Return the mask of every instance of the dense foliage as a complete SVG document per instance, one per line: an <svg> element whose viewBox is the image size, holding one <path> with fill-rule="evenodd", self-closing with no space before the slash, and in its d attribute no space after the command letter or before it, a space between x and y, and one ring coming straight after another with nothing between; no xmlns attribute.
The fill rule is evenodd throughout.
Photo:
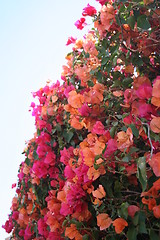
<svg viewBox="0 0 160 240"><path fill-rule="evenodd" d="M92 18L94 23L94 28L89 31L81 41L70 36L66 45L73 44L72 52L67 55L67 64L63 68L62 79L64 83L48 84L43 88L33 94L38 99L40 104L31 103L32 114L35 118L36 133L28 143L24 152L25 160L20 165L16 195L13 199L9 218L3 226L8 233L12 232L13 239L39 239L57 240L64 239L87 240L100 239L111 240L126 239L130 240L143 239L159 240L160 229L160 112L160 80L159 71L160 9L156 0L114 0L106 1L99 0L101 7L100 12L88 4L83 10L82 18L75 23L77 29L83 29L87 23L88 16Z"/></svg>

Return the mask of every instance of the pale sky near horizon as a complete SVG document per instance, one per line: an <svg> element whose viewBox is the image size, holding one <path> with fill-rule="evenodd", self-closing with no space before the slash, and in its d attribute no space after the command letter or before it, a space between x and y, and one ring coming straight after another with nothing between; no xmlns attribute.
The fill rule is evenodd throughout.
<svg viewBox="0 0 160 240"><path fill-rule="evenodd" d="M28 111L30 104L33 100L31 93L45 86L47 79L51 79L54 82L60 78L62 66L65 62L65 55L70 49L65 46L69 36L78 37L82 36L86 31L78 31L74 25L75 21L81 17L82 9L89 4L95 6L100 6L95 0L82 0L78 1L72 0L63 0L59 1L49 0L0 0L0 81L1 91L0 96L1 110L0 125L1 129L0 148L0 187L1 191L0 206L0 240L4 240L8 235L1 227L5 222L10 211L11 203L12 199L15 194L15 190L11 188L12 183L17 182L17 177L19 165L24 159L22 153L25 146L25 141L33 137L34 129L34 119Z"/></svg>

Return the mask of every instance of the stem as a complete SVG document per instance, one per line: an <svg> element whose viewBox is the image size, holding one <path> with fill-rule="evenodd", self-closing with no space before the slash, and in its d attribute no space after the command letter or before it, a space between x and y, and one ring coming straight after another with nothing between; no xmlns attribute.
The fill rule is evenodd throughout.
<svg viewBox="0 0 160 240"><path fill-rule="evenodd" d="M142 125L146 125L148 130L148 137L150 144L151 148L150 155L150 160L151 160L153 153L153 147L152 142L150 136L150 127L148 123L143 123L142 121Z"/></svg>

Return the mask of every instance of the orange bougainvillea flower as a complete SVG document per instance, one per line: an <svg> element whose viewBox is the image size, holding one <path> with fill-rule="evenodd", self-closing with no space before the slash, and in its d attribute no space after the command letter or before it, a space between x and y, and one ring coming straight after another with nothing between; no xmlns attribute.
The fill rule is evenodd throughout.
<svg viewBox="0 0 160 240"><path fill-rule="evenodd" d="M146 84L150 86L151 84L149 78L148 78L145 76L139 76L136 78L134 78L133 86L134 90L137 90L141 85Z"/></svg>
<svg viewBox="0 0 160 240"><path fill-rule="evenodd" d="M115 228L116 233L120 234L127 225L128 227L128 223L126 222L127 221L122 218L118 218L113 221L113 225Z"/></svg>
<svg viewBox="0 0 160 240"><path fill-rule="evenodd" d="M126 148L130 147L133 143L133 136L131 128L128 128L126 132L122 131L117 133L118 140L117 138L118 145L118 149L122 151Z"/></svg>
<svg viewBox="0 0 160 240"><path fill-rule="evenodd" d="M154 0L143 0L144 4L147 5L154 2Z"/></svg>
<svg viewBox="0 0 160 240"><path fill-rule="evenodd" d="M112 222L112 220L109 216L108 214L104 213L97 215L97 224L100 228L100 230L105 230L103 229L109 228Z"/></svg>
<svg viewBox="0 0 160 240"><path fill-rule="evenodd" d="M92 191L92 195L96 198L101 199L105 197L106 195L106 193L102 185L98 185L100 186L96 189L98 190Z"/></svg>
<svg viewBox="0 0 160 240"><path fill-rule="evenodd" d="M113 95L116 97L118 97L123 96L124 92L120 90L116 90L118 91L113 91Z"/></svg>
<svg viewBox="0 0 160 240"><path fill-rule="evenodd" d="M103 149L104 151L105 145L104 143L97 140L96 141L93 147L89 148L92 150L95 155L99 155L102 154Z"/></svg>
<svg viewBox="0 0 160 240"><path fill-rule="evenodd" d="M159 152L155 154L153 154L152 158L149 162L149 163L153 170L154 174L158 177L160 177L160 152Z"/></svg>
<svg viewBox="0 0 160 240"><path fill-rule="evenodd" d="M82 236L78 231L75 224L71 224L70 227L66 227L65 234L65 236L69 238L69 239L82 240Z"/></svg>
<svg viewBox="0 0 160 240"><path fill-rule="evenodd" d="M129 73L133 74L134 70L134 66L133 65L129 65L125 67L124 71L125 73Z"/></svg>
<svg viewBox="0 0 160 240"><path fill-rule="evenodd" d="M160 107L160 97L152 97L151 102L154 106L159 107Z"/></svg>
<svg viewBox="0 0 160 240"><path fill-rule="evenodd" d="M74 108L69 104L67 104L64 106L64 110L67 110L65 111L70 112L71 115L78 115L78 110Z"/></svg>
<svg viewBox="0 0 160 240"><path fill-rule="evenodd" d="M82 154L84 158L84 161L85 165L89 166L89 167L93 166L94 162L95 155L94 154L90 149L91 148L86 147L82 150Z"/></svg>
<svg viewBox="0 0 160 240"><path fill-rule="evenodd" d="M145 199L147 198L142 198L142 203L148 205L148 209L151 211L153 208L154 207L156 206L156 200L153 198Z"/></svg>
<svg viewBox="0 0 160 240"><path fill-rule="evenodd" d="M57 195L57 199L62 202L65 202L66 200L66 195L64 191L59 191Z"/></svg>
<svg viewBox="0 0 160 240"><path fill-rule="evenodd" d="M160 218L160 205L153 207L153 213L156 218Z"/></svg>
<svg viewBox="0 0 160 240"><path fill-rule="evenodd" d="M73 90L74 91L69 92L68 103L74 108L81 108L83 104L84 100L84 98L81 94L77 94L77 92Z"/></svg>
<svg viewBox="0 0 160 240"><path fill-rule="evenodd" d="M154 80L152 92L152 98L151 103L156 106L159 107L160 107L160 92L159 94L160 90L160 76L156 76L158 77Z"/></svg>
<svg viewBox="0 0 160 240"><path fill-rule="evenodd" d="M29 166L26 166L28 165L24 163L23 173L27 175L28 173L29 175L30 170Z"/></svg>
<svg viewBox="0 0 160 240"><path fill-rule="evenodd" d="M104 175L106 172L106 171L103 165L102 165L97 169L95 169L94 166L90 167L87 173L88 178L91 180L92 178L92 180L96 180L100 175Z"/></svg>
<svg viewBox="0 0 160 240"><path fill-rule="evenodd" d="M48 212L46 216L46 220L47 218L46 223L48 225L49 225L51 233L52 231L53 233L56 229L60 229L61 227L60 223L59 222L56 218L55 215L52 214L52 212Z"/></svg>
<svg viewBox="0 0 160 240"><path fill-rule="evenodd" d="M160 133L160 117L155 117L151 120L150 125L150 127L153 132L156 133Z"/></svg>
<svg viewBox="0 0 160 240"><path fill-rule="evenodd" d="M82 123L84 122L80 121L79 117L77 116L78 117L72 116L69 122L72 127L78 130L82 129L84 124Z"/></svg>

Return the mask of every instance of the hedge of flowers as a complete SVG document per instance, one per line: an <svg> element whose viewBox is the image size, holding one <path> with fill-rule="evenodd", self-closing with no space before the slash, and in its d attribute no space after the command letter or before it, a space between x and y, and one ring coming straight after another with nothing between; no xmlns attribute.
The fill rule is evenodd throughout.
<svg viewBox="0 0 160 240"><path fill-rule="evenodd" d="M62 77L63 83L48 84L32 95L39 100L39 104L31 103L32 114L35 118L36 133L28 143L24 152L25 160L20 164L16 194L12 201L11 212L8 219L3 227L8 233L12 232L12 239L39 239L58 240L62 239L89 240L118 240L129 239L127 240L145 239L158 240L160 232L160 92L159 59L159 49L160 32L159 28L160 12L157 0L97 0L101 5L100 12L88 4L83 10L82 17L75 24L78 29L83 29L87 24L88 16L93 19L94 27L80 40L70 37L66 45L73 44L72 51L66 57L67 63L63 68Z"/></svg>

